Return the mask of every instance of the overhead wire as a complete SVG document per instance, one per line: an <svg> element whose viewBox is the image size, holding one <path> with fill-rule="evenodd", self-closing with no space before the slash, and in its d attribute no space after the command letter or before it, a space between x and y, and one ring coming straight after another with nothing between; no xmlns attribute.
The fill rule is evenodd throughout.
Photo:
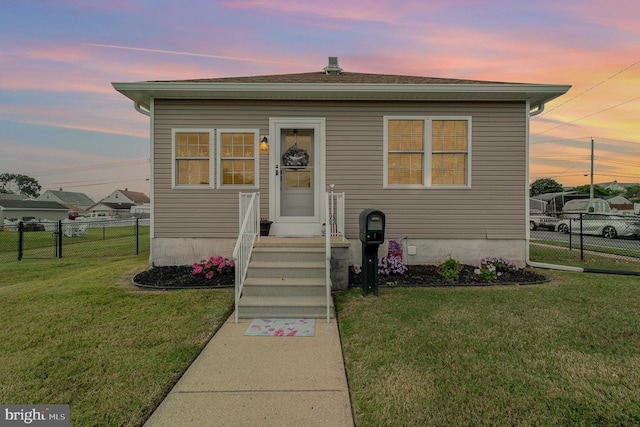
<svg viewBox="0 0 640 427"><path fill-rule="evenodd" d="M632 64L626 67L592 86L550 109L543 112L539 115L533 117L536 118L545 115L585 94L618 76L624 72L630 69L639 64L640 64L640 59Z"/></svg>

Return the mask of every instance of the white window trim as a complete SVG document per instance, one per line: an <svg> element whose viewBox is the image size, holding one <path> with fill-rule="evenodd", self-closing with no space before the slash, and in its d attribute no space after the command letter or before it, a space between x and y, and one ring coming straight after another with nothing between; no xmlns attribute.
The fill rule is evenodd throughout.
<svg viewBox="0 0 640 427"><path fill-rule="evenodd" d="M172 128L171 147L172 152L171 157L171 177L172 189L193 189L214 188L215 166L215 157L214 142L215 130L208 128ZM176 167L176 133L209 133L209 185L199 184L178 184L176 177L177 172Z"/></svg>
<svg viewBox="0 0 640 427"><path fill-rule="evenodd" d="M407 115L397 116L383 116L383 189L405 189L426 188L467 189L471 188L471 179L472 173L471 169L472 159L472 116L415 116ZM388 135L388 124L390 120L424 120L424 126L423 132L424 138L423 145L424 149L423 164L423 185L390 185L388 181L388 158L389 154ZM432 164L432 122L435 120L467 120L467 177L465 185L449 184L432 184L432 176L431 172Z"/></svg>
<svg viewBox="0 0 640 427"><path fill-rule="evenodd" d="M239 128L221 128L216 130L216 151L218 155L216 156L217 184L217 189L259 189L259 160L260 156L259 147L259 140L260 130L256 128L249 129ZM222 184L222 170L221 163L222 159L221 138L222 133L254 133L254 184L248 185L238 185Z"/></svg>

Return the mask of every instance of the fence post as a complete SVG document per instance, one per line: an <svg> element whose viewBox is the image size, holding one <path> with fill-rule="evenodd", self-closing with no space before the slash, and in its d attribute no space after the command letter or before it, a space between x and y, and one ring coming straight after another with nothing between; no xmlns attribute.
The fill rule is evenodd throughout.
<svg viewBox="0 0 640 427"><path fill-rule="evenodd" d="M63 235L62 224L62 220L59 220L58 223L58 243L57 241L58 247L58 257L62 259L62 245Z"/></svg>
<svg viewBox="0 0 640 427"><path fill-rule="evenodd" d="M136 217L135 226L136 244L136 255L140 254L139 253L139 219L140 218Z"/></svg>
<svg viewBox="0 0 640 427"><path fill-rule="evenodd" d="M583 233L583 213L580 213L580 257L582 261L584 260Z"/></svg>
<svg viewBox="0 0 640 427"><path fill-rule="evenodd" d="M18 226L18 261L22 260L23 254L23 240L24 226L22 221L19 221Z"/></svg>

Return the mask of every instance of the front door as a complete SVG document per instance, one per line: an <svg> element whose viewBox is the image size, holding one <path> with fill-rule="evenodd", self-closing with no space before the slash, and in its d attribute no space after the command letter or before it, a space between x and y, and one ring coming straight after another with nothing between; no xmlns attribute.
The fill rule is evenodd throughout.
<svg viewBox="0 0 640 427"><path fill-rule="evenodd" d="M270 185L271 194L275 197L270 197L270 210L275 213L271 234L278 236L312 236L321 234L321 210L324 199L321 194L323 188L324 174L323 152L320 148L323 144L324 120L316 119L283 119L272 123L271 134L274 138L270 155L273 167L271 177L274 185Z"/></svg>

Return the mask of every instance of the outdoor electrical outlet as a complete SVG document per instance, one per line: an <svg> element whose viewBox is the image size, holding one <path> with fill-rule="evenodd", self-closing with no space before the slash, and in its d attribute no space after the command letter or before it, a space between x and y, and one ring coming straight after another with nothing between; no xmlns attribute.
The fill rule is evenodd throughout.
<svg viewBox="0 0 640 427"><path fill-rule="evenodd" d="M408 253L408 255L416 255L417 251L416 246L413 246L411 245L407 247Z"/></svg>

